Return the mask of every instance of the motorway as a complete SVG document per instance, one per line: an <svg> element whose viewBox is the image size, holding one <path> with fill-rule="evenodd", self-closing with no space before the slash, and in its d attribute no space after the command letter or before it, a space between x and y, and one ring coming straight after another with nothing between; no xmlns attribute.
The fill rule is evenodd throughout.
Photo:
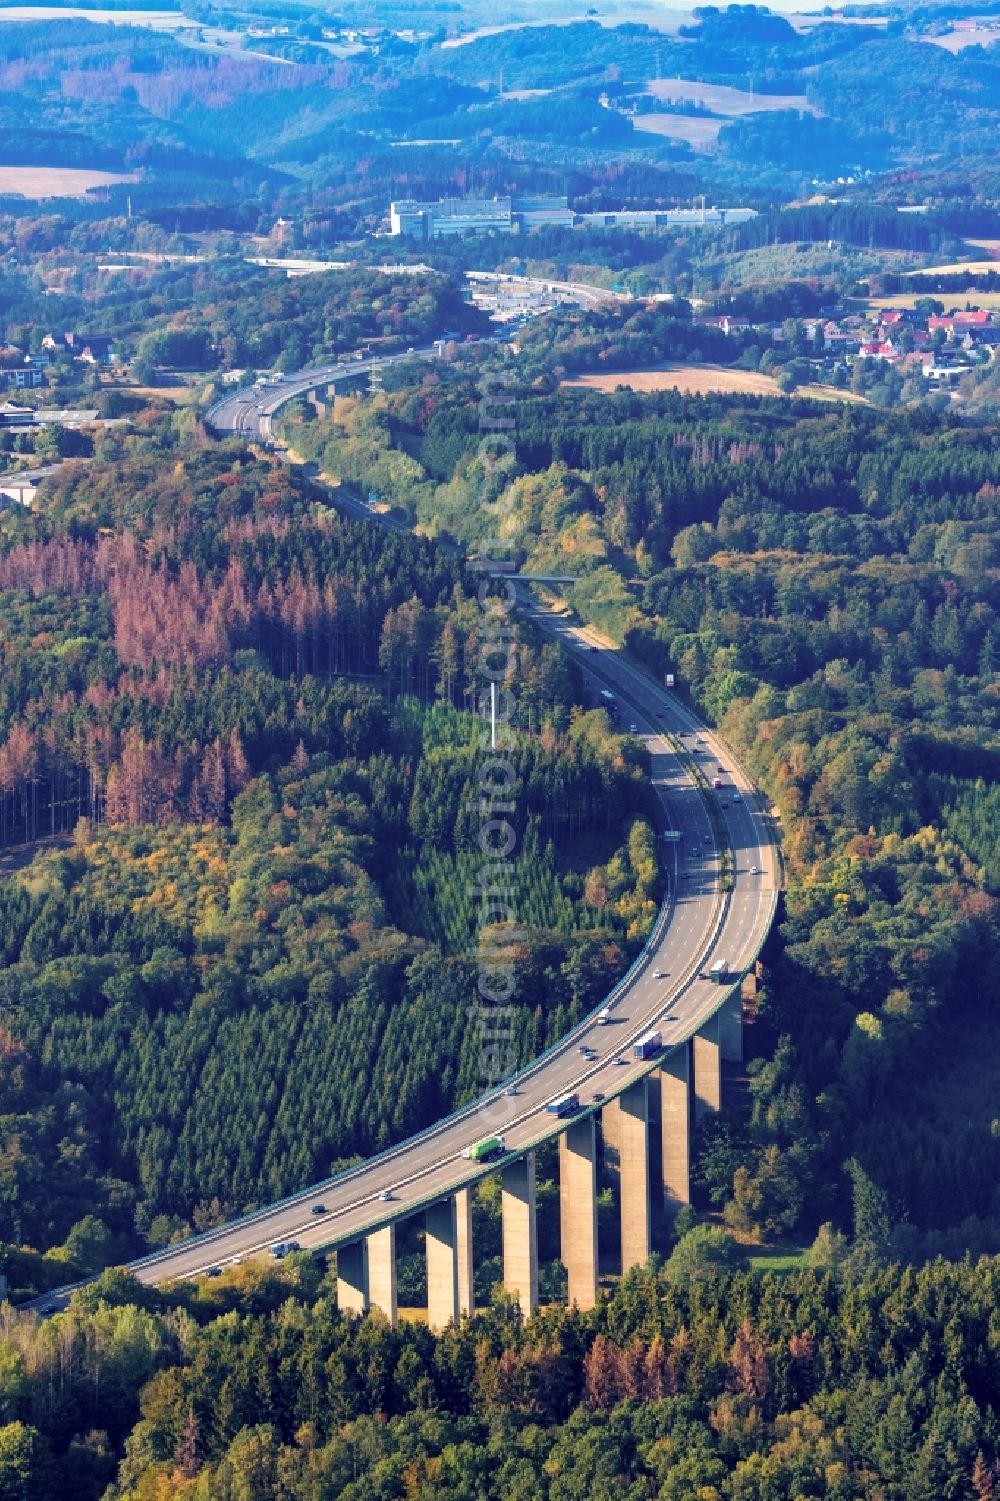
<svg viewBox="0 0 1000 1501"><path fill-rule="evenodd" d="M567 300L586 310L593 310L611 305L633 301L632 295L585 283L551 280L504 272L466 271L466 279L474 288L493 289L498 295L508 290L516 294L525 293L553 299L553 305L562 300Z"/></svg>
<svg viewBox="0 0 1000 1501"><path fill-rule="evenodd" d="M611 993L612 1021L600 1026L592 1015L512 1080L491 1089L480 1100L373 1159L272 1206L131 1263L130 1270L146 1285L196 1276L266 1251L275 1243L294 1241L304 1250L330 1249L400 1219L496 1170L496 1163L478 1166L462 1156L463 1150L486 1135L503 1132L508 1153L521 1154L558 1135L567 1123L546 1113L547 1103L570 1090L578 1093L581 1110L596 1110L658 1064L633 1059L632 1042L656 1025L668 1050L689 1038L712 1016L729 990L708 977L709 964L723 958L731 976L741 976L755 960L773 919L780 880L779 856L771 820L757 792L720 737L701 723L677 697L596 634L537 603L522 592L521 603L541 629L576 657L593 691L614 693L622 726L643 739L650 753L652 781L663 807L663 827L681 834L679 841L663 841L668 893L653 935L640 959ZM224 401L228 431L260 431L260 421L287 397L287 387L315 375L283 378L280 393L240 392ZM721 880L722 851L716 845L709 803L714 802L731 858L731 890ZM65 1306L74 1288L63 1288L28 1305L47 1313ZM596 1058L584 1058L582 1045L596 1050ZM725 784L718 792L710 787L716 776Z"/></svg>
<svg viewBox="0 0 1000 1501"><path fill-rule="evenodd" d="M599 1026L592 1016L514 1079L516 1095L497 1087L472 1106L352 1170L236 1222L172 1246L130 1265L141 1282L154 1284L202 1274L292 1239L303 1249L327 1249L412 1214L421 1207L496 1170L496 1165L474 1165L462 1156L463 1149L483 1136L502 1131L509 1151L523 1152L557 1135L566 1124L545 1113L548 1101L575 1089L583 1109L600 1109L597 1093L609 1100L657 1064L633 1060L631 1042L657 1023L668 1048L691 1036L715 1011L725 990L706 976L709 963L723 957L732 975L743 973L755 959L773 917L779 879L778 857L770 820L755 791L719 737L699 723L679 699L587 630L533 605L536 623L576 655L589 680L616 693L626 727L633 723L650 751L653 783L664 807L664 825L681 833L681 842L665 844L670 890L658 932L624 986L613 994L611 1024ZM706 798L716 798L733 854L732 891L720 890L720 852L715 846ZM693 760L710 783L725 768L721 793L700 791L688 768ZM71 1288L36 1301L45 1311L65 1305ZM582 1044L597 1050L597 1060L587 1061L579 1050Z"/></svg>
<svg viewBox="0 0 1000 1501"><path fill-rule="evenodd" d="M281 407L296 397L325 385L353 377L369 374L380 368L415 358L433 358L436 354L436 346L415 347L395 354L358 359L342 359L328 365L266 378L253 386L239 388L215 402L205 414L205 425L220 437L235 436L247 439L268 439L271 434L271 420Z"/></svg>
<svg viewBox="0 0 1000 1501"><path fill-rule="evenodd" d="M296 397L325 385L372 372L382 367L408 360L434 358L437 354L437 345L415 347L389 355L337 360L327 365L276 376L264 377L253 386L239 388L217 400L205 413L205 425L220 437L232 436L262 440L271 438L271 421L281 407ZM484 272L466 272L466 278L473 287L517 290L571 301L587 310L631 300L630 295L576 282L549 281L506 273ZM473 341L477 343L493 342L487 338Z"/></svg>

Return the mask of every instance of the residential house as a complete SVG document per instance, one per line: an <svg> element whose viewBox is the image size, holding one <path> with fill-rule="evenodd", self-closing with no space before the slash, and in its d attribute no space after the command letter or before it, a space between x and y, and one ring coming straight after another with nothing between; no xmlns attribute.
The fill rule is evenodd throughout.
<svg viewBox="0 0 1000 1501"><path fill-rule="evenodd" d="M69 351L74 359L91 364L117 363L118 358L117 347L112 336L104 334L79 334L73 331L69 331L60 336L47 335L42 339L43 348L58 352Z"/></svg>
<svg viewBox="0 0 1000 1501"><path fill-rule="evenodd" d="M990 313L985 310L967 310L954 313L953 324L955 328L984 327L990 325Z"/></svg>
<svg viewBox="0 0 1000 1501"><path fill-rule="evenodd" d="M747 331L753 326L748 319L726 314L727 315L712 315L698 318L694 320L698 326L716 328L728 336Z"/></svg>
<svg viewBox="0 0 1000 1501"><path fill-rule="evenodd" d="M894 362L899 360L901 356L891 341L884 341L876 340L863 343L860 346L859 353L861 357L878 359L888 362Z"/></svg>

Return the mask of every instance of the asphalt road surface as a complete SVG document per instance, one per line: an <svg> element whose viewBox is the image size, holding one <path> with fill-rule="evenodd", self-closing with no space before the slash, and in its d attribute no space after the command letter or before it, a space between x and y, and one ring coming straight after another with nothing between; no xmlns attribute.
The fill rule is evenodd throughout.
<svg viewBox="0 0 1000 1501"><path fill-rule="evenodd" d="M502 1132L509 1152L523 1152L557 1134L564 1124L545 1111L549 1101L575 1090L582 1109L599 1109L598 1092L608 1100L657 1064L633 1059L632 1042L656 1025L668 1049L692 1035L720 1004L720 986L708 977L708 965L721 957L732 975L743 973L757 955L773 916L779 878L778 859L770 818L722 740L699 722L675 696L588 631L532 605L535 621L576 656L594 685L614 692L625 728L633 723L651 753L653 783L664 805L666 826L682 833L679 843L664 843L669 883L668 904L655 941L612 999L612 1022L601 1026L591 1017L515 1079L516 1095L501 1085L469 1108L358 1167L244 1219L167 1248L130 1266L142 1283L154 1284L202 1274L293 1240L303 1249L330 1248L400 1218L496 1169L496 1164L479 1166L462 1157L463 1149L485 1136ZM733 855L732 891L720 891L719 862L707 800L717 800ZM698 765L710 784L719 775L725 787L705 793L690 775L689 760ZM65 1305L72 1289L64 1289L33 1304L47 1312ZM584 1044L598 1054L590 1061L579 1051Z"/></svg>
<svg viewBox="0 0 1000 1501"><path fill-rule="evenodd" d="M414 1213L421 1207L496 1170L496 1163L477 1165L462 1156L464 1149L485 1136L503 1133L508 1153L520 1154L558 1134L565 1124L547 1112L549 1102L575 1091L581 1110L594 1110L658 1064L633 1058L632 1043L654 1027L661 1032L665 1052L693 1035L715 1011L726 991L708 976L709 965L722 958L731 975L740 976L756 958L773 918L781 873L772 822L757 793L721 738L702 724L677 697L589 630L572 624L522 595L522 604L542 629L575 655L595 689L615 695L621 728L634 727L650 750L653 783L664 809L664 828L678 832L681 840L662 845L669 886L663 915L641 959L611 994L611 1022L602 1026L592 1016L514 1079L502 1082L474 1104L356 1168L237 1221L182 1242L129 1265L141 1282L155 1284L196 1276L293 1241L304 1251L331 1248ZM206 418L215 431L253 437L267 434L272 413L293 396L336 378L404 358L409 354L336 364L235 393L215 405ZM732 855L732 888L724 892L709 805L715 802ZM28 1305L47 1313L65 1306L74 1288L64 1288ZM597 1057L584 1057L582 1046L593 1049Z"/></svg>
<svg viewBox="0 0 1000 1501"><path fill-rule="evenodd" d="M271 433L271 420L281 407L297 396L346 378L369 374L376 369L415 358L427 359L435 356L435 346L414 348L396 354L360 359L343 359L325 366L279 376L267 377L254 386L239 388L214 403L205 414L205 424L220 437L235 436L251 439L267 439Z"/></svg>

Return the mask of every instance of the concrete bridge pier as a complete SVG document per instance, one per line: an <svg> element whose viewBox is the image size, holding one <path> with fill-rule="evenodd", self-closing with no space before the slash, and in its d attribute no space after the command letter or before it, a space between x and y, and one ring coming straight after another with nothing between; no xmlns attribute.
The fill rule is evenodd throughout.
<svg viewBox="0 0 1000 1501"><path fill-rule="evenodd" d="M533 1152L503 1168L501 1198L503 1245L503 1280L507 1292L518 1301L523 1315L527 1317L538 1308L538 1264L536 1218L536 1166Z"/></svg>
<svg viewBox="0 0 1000 1501"><path fill-rule="evenodd" d="M430 1205L426 1211L425 1255L426 1259L428 1324L432 1331L440 1332L450 1323L457 1323L460 1315L458 1280L458 1233L456 1199L452 1196Z"/></svg>
<svg viewBox="0 0 1000 1501"><path fill-rule="evenodd" d="M395 1224L390 1224L367 1235L368 1291L370 1307L379 1309L394 1329L398 1323Z"/></svg>
<svg viewBox="0 0 1000 1501"><path fill-rule="evenodd" d="M457 1236L458 1302L460 1315L471 1316L475 1310L472 1211L472 1189L466 1188L458 1191L455 1197Z"/></svg>
<svg viewBox="0 0 1000 1501"><path fill-rule="evenodd" d="M717 1013L706 1021L693 1037L694 1110L696 1123L709 1114L717 1114L722 1108L722 1086L720 1032L719 1014Z"/></svg>
<svg viewBox="0 0 1000 1501"><path fill-rule="evenodd" d="M669 1053L655 1076L659 1087L660 1144L660 1167L663 1198L666 1213L671 1219L681 1205L690 1203L691 1112L691 1047L686 1041Z"/></svg>
<svg viewBox="0 0 1000 1501"><path fill-rule="evenodd" d="M611 1136L617 1148L619 1184L621 1245L621 1269L624 1276L632 1267L644 1265L652 1252L652 1207L650 1186L649 1106L647 1080L643 1078L632 1083L603 1111L611 1124Z"/></svg>
<svg viewBox="0 0 1000 1501"><path fill-rule="evenodd" d="M425 1245L428 1297L428 1325L438 1333L450 1323L457 1323L463 1314L471 1314L474 1308L471 1221L471 1194L467 1188L428 1207L426 1214L426 1236Z"/></svg>
<svg viewBox="0 0 1000 1501"><path fill-rule="evenodd" d="M597 1299L598 1253L596 1151L596 1127L594 1115L571 1123L559 1137L560 1253L568 1274L568 1301L584 1310L593 1307Z"/></svg>
<svg viewBox="0 0 1000 1501"><path fill-rule="evenodd" d="M341 1313L363 1316L369 1309L367 1246L365 1237L337 1247L337 1306Z"/></svg>
<svg viewBox="0 0 1000 1501"><path fill-rule="evenodd" d="M719 1015L720 1045L723 1062L741 1064L743 1060L743 1004L742 987L738 985L730 992Z"/></svg>

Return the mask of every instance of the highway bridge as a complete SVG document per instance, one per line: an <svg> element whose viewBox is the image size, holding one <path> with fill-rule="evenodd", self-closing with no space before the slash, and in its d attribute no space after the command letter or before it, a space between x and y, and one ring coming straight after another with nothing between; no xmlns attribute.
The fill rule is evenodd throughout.
<svg viewBox="0 0 1000 1501"><path fill-rule="evenodd" d="M664 828L681 837L663 841L668 891L652 935L640 957L607 998L608 1021L594 1013L516 1076L489 1089L481 1098L378 1156L278 1203L133 1262L129 1268L142 1283L156 1284L200 1276L278 1248L337 1252L338 1301L355 1314L377 1307L393 1322L397 1316L395 1241L397 1225L416 1214L425 1217L429 1324L437 1330L474 1309L471 1189L489 1172L502 1174L503 1280L526 1314L538 1305L538 1261L535 1222L535 1152L544 1143L558 1139L562 1259L568 1271L570 1301L586 1309L598 1298L598 1122L606 1161L614 1162L619 1184L622 1271L646 1261L671 1214L690 1198L691 1132L699 1118L722 1109L723 1063L742 1059L742 978L751 972L774 917L780 882L779 853L772 820L759 794L720 736L701 723L681 700L596 634L537 604L517 586L537 625L575 656L594 689L614 694L623 718L648 747ZM479 1164L463 1155L477 1140L502 1134L505 1152L497 1161ZM651 1057L636 1057L634 1044L655 1028L664 1045ZM64 1288L32 1305L46 1314L65 1306L74 1288ZM550 1103L572 1092L578 1100L564 1117L550 1113ZM243 422L242 413L227 405L224 421ZM268 414L258 406L246 409L253 424ZM721 962L724 982L710 971Z"/></svg>
<svg viewBox="0 0 1000 1501"><path fill-rule="evenodd" d="M380 368L416 358L434 358L438 352L435 345L410 348L404 352L357 359L341 359L329 364L282 375L263 377L252 386L239 388L224 395L209 407L204 416L205 426L218 437L241 437L248 440L270 438L272 419L282 407L298 396L362 376L370 376Z"/></svg>

